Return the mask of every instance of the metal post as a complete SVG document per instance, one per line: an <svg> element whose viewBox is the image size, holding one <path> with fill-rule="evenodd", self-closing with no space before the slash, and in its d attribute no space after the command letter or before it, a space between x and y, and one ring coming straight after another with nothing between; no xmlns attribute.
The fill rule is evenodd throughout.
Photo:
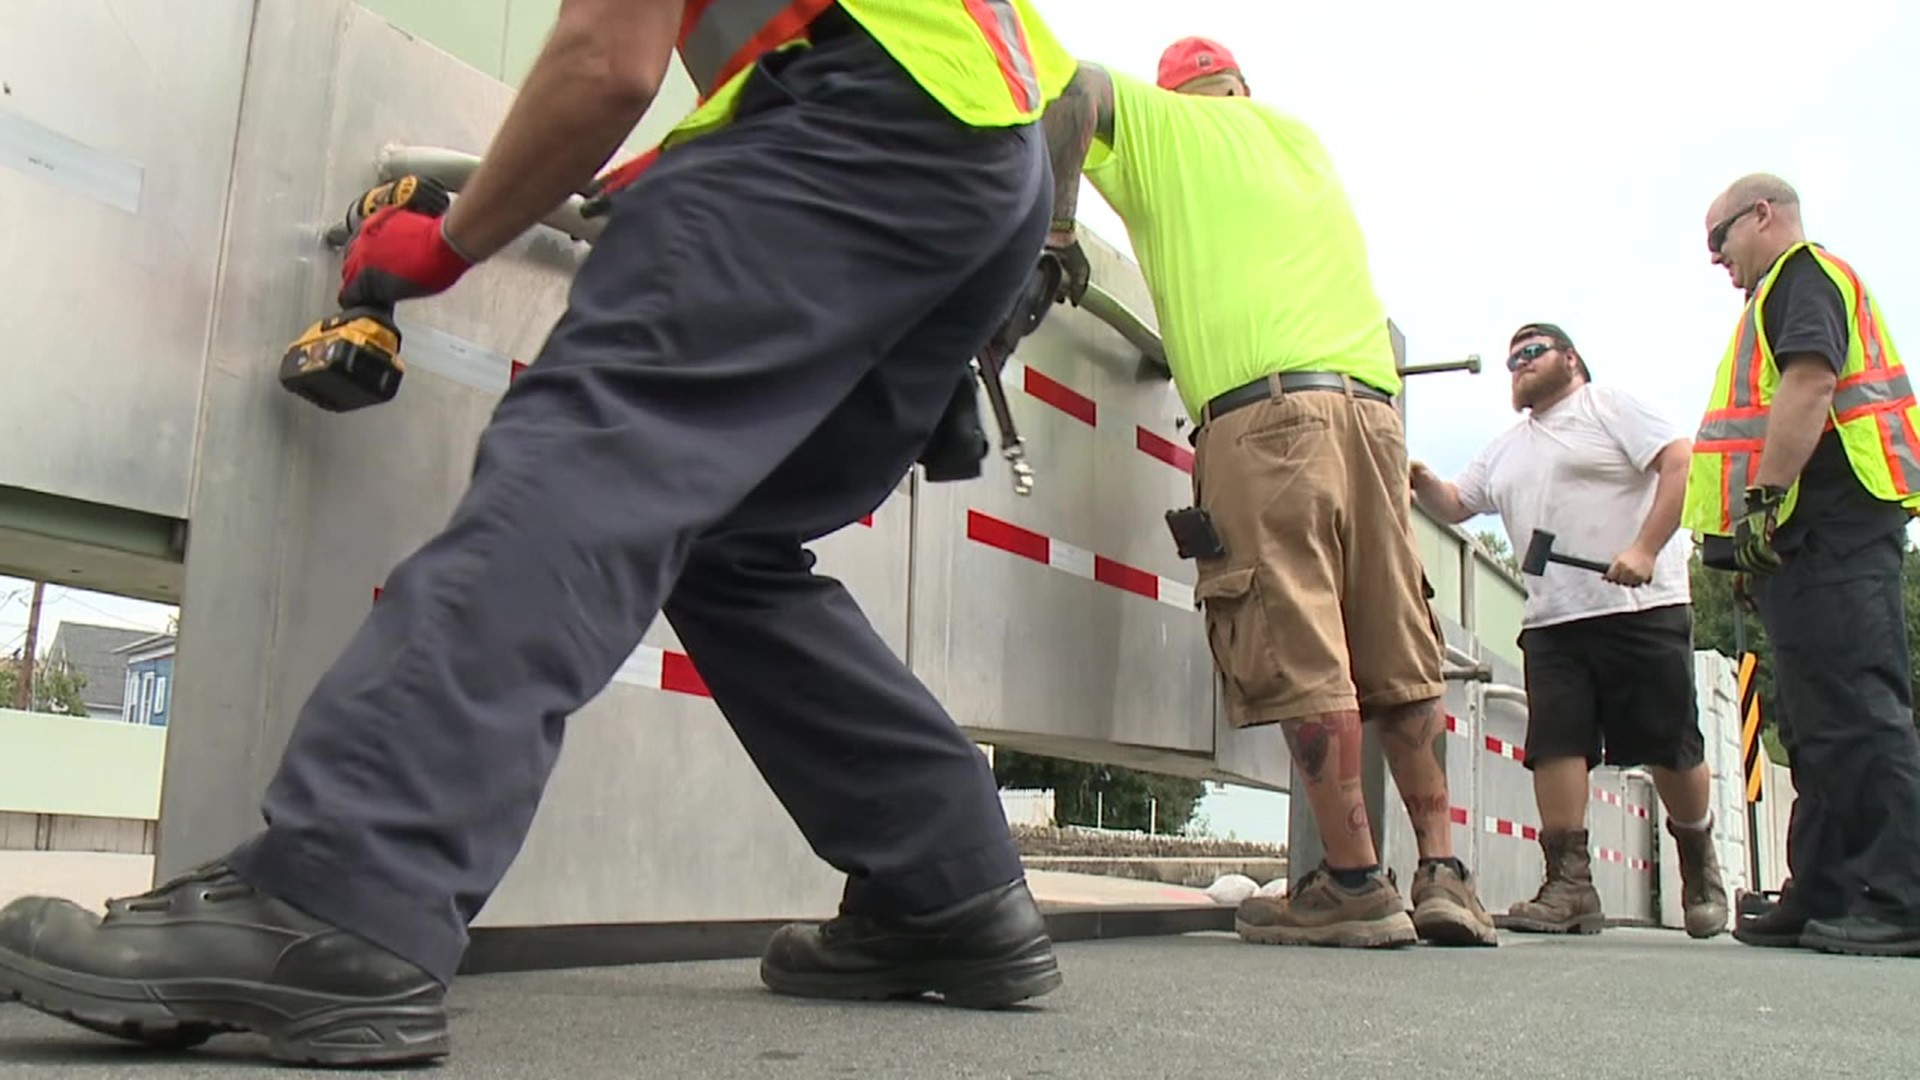
<svg viewBox="0 0 1920 1080"><path fill-rule="evenodd" d="M1742 800L1745 804L1748 830L1749 879L1755 892L1762 891L1758 842L1758 827L1757 804L1746 799L1747 780L1743 769L1740 786ZM1746 655L1748 647L1743 607L1736 596L1732 614L1736 663ZM1737 707L1736 712L1737 725L1744 725L1745 717ZM1763 753L1758 767L1765 769L1765 758ZM1756 731L1755 740L1761 739L1761 733Z"/></svg>

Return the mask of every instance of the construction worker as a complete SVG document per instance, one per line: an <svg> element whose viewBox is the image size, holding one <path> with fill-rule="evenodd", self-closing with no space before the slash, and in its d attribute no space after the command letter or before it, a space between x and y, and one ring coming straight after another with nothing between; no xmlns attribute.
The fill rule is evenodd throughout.
<svg viewBox="0 0 1920 1080"><path fill-rule="evenodd" d="M1514 551L1528 550L1536 528L1554 533L1554 550L1610 563L1604 573L1555 563L1527 578L1521 637L1528 704L1523 764L1532 772L1545 874L1535 897L1515 903L1500 924L1504 929L1543 933L1597 933L1605 923L1600 897L1592 882L1587 813L1590 771L1600 764L1650 767L1678 853L1686 930L1698 939L1726 930L1727 899L1712 834L1711 788L1695 688L1688 541L1678 530L1691 442L1645 403L1621 389L1593 385L1587 363L1563 329L1550 323L1529 323L1512 333L1508 359L1512 407L1524 417L1481 450L1450 483L1416 461L1410 478L1415 497L1439 520L1456 524L1486 512L1500 515Z"/></svg>
<svg viewBox="0 0 1920 1080"><path fill-rule="evenodd" d="M775 991L839 999L938 993L953 1005L993 1007L1047 993L1062 981L983 755L880 637L839 583L813 574L804 545L877 509L912 465L976 353L1036 271L1047 232L1050 164L1036 120L1073 68L1024 0L796 0L792 3L567 0L480 169L443 219L390 209L371 217L346 254L341 300L403 302L448 289L592 178L650 106L676 47L702 98L649 168L611 198L611 213L542 352L512 384L480 439L474 475L447 528L393 570L383 597L304 706L263 804L267 827L222 858L95 917L66 901L21 900L0 913L0 996L138 1039L179 1044L228 1028L261 1031L274 1058L340 1065L431 1059L449 1052L444 997L477 915L519 851L560 749L565 720L603 689L663 609L737 736L817 853L848 875L839 919L777 932L763 956L762 977Z"/></svg>
<svg viewBox="0 0 1920 1080"><path fill-rule="evenodd" d="M1372 285L1362 235L1325 148L1305 123L1250 98L1248 85L1231 52L1216 42L1190 37L1164 50L1156 86L1085 63L1044 121L1056 150L1054 248L1071 252L1078 175L1060 161L1085 161L1084 173L1124 220L1152 297L1176 386L1195 424L1195 510L1179 517L1175 540L1198 559L1196 589L1234 726L1281 725L1326 849L1326 862L1297 876L1286 898L1251 897L1237 911L1238 932L1252 942L1364 947L1432 942L1491 946L1497 934L1452 846L1448 783L1438 755L1445 735L1440 627L1426 605L1425 583L1410 528L1404 433L1392 399L1401 387L1385 313ZM1375 722L1419 844L1411 920L1396 884L1381 867L1361 792L1362 722Z"/></svg>
<svg viewBox="0 0 1920 1080"><path fill-rule="evenodd" d="M1792 727L1792 775L1797 795L1789 829L1788 857L1793 885L1772 909L1736 924L1734 937L1750 945L1800 947L1859 954L1920 956L1920 736L1915 733L1902 583L1905 531L1920 494L1920 408L1880 307L1853 266L1806 239L1795 189L1774 175L1756 174L1738 179L1710 203L1705 222L1710 258L1748 298L1719 366L1694 446L1681 522L1700 539L1704 564L1738 574L1755 601L1773 652L1774 685Z"/></svg>

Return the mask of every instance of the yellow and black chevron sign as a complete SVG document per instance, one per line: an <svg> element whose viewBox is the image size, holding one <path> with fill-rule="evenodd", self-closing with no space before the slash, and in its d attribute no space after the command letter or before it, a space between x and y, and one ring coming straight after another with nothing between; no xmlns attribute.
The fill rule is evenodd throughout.
<svg viewBox="0 0 1920 1080"><path fill-rule="evenodd" d="M1760 802L1762 795L1762 779L1764 774L1762 744L1760 736L1761 722L1757 674L1758 657L1754 652L1747 652L1742 657L1738 672L1738 695L1742 725L1742 757L1746 787L1746 801L1750 804Z"/></svg>

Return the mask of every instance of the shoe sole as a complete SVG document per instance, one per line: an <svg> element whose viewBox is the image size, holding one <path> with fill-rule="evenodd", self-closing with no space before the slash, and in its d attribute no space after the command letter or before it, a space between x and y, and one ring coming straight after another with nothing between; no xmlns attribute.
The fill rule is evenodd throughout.
<svg viewBox="0 0 1920 1080"><path fill-rule="evenodd" d="M1799 943L1804 947L1830 953L1859 956L1905 958L1920 957L1920 940L1915 940L1884 944L1864 943L1826 936L1809 930L1801 938Z"/></svg>
<svg viewBox="0 0 1920 1080"><path fill-rule="evenodd" d="M30 1008L102 1034L168 1049L189 1049L218 1034L249 1032L267 1037L269 1057L283 1063L316 1066L354 1066L403 1064L445 1057L451 1049L447 1018L436 988L388 999L347 998L237 980L183 979L140 981L111 979L64 972L0 948L0 1002L16 1000Z"/></svg>
<svg viewBox="0 0 1920 1080"><path fill-rule="evenodd" d="M1413 924L1419 938L1436 946L1498 946L1498 928L1482 922L1466 907L1450 899L1434 898L1416 908L1412 916Z"/></svg>
<svg viewBox="0 0 1920 1080"><path fill-rule="evenodd" d="M1807 943L1801 933L1797 932L1790 934L1775 934L1755 933L1748 930L1736 928L1731 935L1734 939L1744 945L1760 948L1797 948L1806 947Z"/></svg>
<svg viewBox="0 0 1920 1080"><path fill-rule="evenodd" d="M885 972L834 973L795 972L782 969L762 959L760 972L763 983L772 991L791 996L831 1000L866 1001L912 998L930 994L938 995L945 1004L961 1008L989 1010L1003 1008L1050 993L1060 987L1064 981L1049 940L1012 957L966 963L946 963Z"/></svg>
<svg viewBox="0 0 1920 1080"><path fill-rule="evenodd" d="M1496 916L1496 924L1499 928L1520 933L1583 936L1597 935L1603 931L1605 920L1604 915L1598 914L1584 915L1570 922L1551 922L1510 915Z"/></svg>
<svg viewBox="0 0 1920 1080"><path fill-rule="evenodd" d="M1418 935L1412 919L1404 911L1372 920L1342 922L1319 927L1284 927L1253 925L1236 918L1236 931L1242 939L1253 944L1358 948L1393 948L1417 944Z"/></svg>

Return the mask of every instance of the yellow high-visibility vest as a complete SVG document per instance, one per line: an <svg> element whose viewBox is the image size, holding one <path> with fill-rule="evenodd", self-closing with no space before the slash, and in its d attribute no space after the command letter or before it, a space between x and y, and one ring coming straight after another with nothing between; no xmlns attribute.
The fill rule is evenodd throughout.
<svg viewBox="0 0 1920 1080"><path fill-rule="evenodd" d="M1037 120L1075 72L1076 65L1026 0L689 0L679 42L680 56L699 93L697 108L668 134L662 143L667 147L725 125L731 117L741 86L756 60L769 51L804 45L805 25L835 2L867 31L937 101L963 124L979 127L1017 126Z"/></svg>
<svg viewBox="0 0 1920 1080"><path fill-rule="evenodd" d="M1836 430L1855 474L1873 497L1915 510L1920 504L1920 407L1878 305L1851 267L1818 245L1802 242L1789 249L1769 270L1747 304L1719 368L1708 407L1694 441L1681 523L1698 535L1732 535L1734 521L1745 513L1744 492L1757 474L1779 372L1764 328L1764 304L1787 258L1804 247L1839 290L1848 315L1849 348L1836 385L1825 430ZM1798 480L1789 487L1777 520L1785 522L1797 504Z"/></svg>

